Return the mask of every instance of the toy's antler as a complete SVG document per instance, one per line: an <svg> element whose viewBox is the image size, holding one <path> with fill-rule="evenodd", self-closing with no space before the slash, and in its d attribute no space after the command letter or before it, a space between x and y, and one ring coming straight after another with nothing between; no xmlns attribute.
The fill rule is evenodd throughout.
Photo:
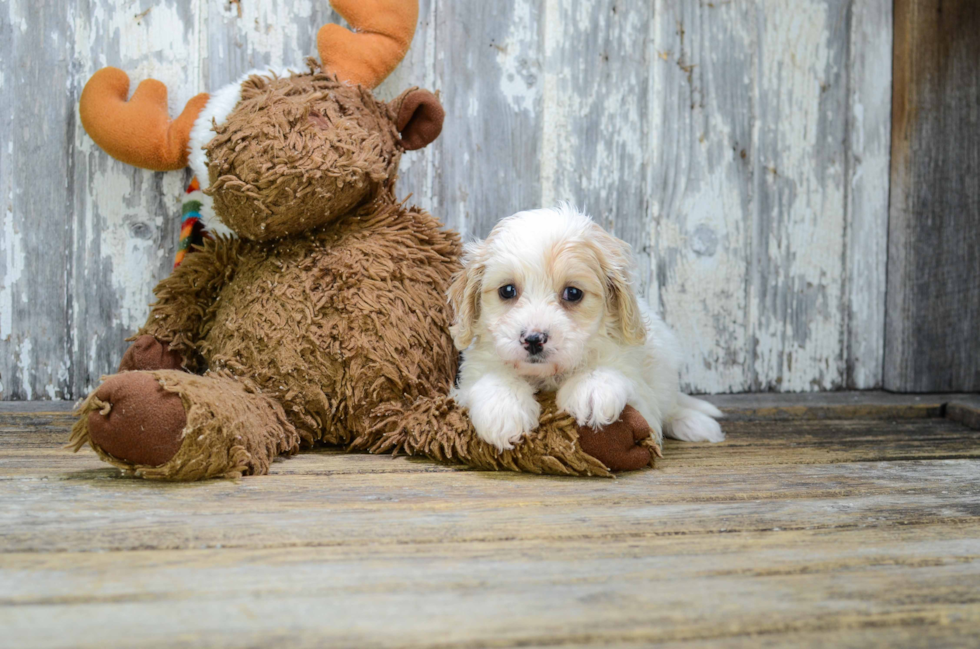
<svg viewBox="0 0 980 649"><path fill-rule="evenodd" d="M413 38L418 17L418 0L331 0L331 4L336 11L347 20L354 29L353 33L336 24L328 24L322 27L318 34L318 48L324 69L338 75L341 79L370 88L376 87L389 75L405 56Z"/></svg>
<svg viewBox="0 0 980 649"><path fill-rule="evenodd" d="M148 79L139 84L131 100L127 101L130 82L126 73L116 68L108 67L97 71L86 85L80 99L80 117L85 130L100 147L115 158L132 165L157 171L178 170L187 165L190 134L194 121L209 99L208 94L200 94L190 100L178 118L171 121L168 114L166 86L157 80Z"/></svg>

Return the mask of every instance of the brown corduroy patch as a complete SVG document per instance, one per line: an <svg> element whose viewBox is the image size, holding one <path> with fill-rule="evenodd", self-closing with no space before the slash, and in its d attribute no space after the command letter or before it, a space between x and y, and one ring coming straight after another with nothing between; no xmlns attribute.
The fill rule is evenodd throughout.
<svg viewBox="0 0 980 649"><path fill-rule="evenodd" d="M652 465L654 455L660 457L659 447L654 440L654 448L646 444L646 440L653 440L653 431L636 409L627 405L619 420L597 431L585 426L579 429L579 441L583 450L602 461L612 471L631 471Z"/></svg>
<svg viewBox="0 0 980 649"><path fill-rule="evenodd" d="M125 457L129 462L151 466L162 466L180 450L186 419L181 400L175 395L164 390L151 374L144 372L128 372L109 377L94 393L94 398L103 404L99 410L90 412L87 417L88 433L93 447L97 446L113 457Z"/></svg>
<svg viewBox="0 0 980 649"><path fill-rule="evenodd" d="M120 363L119 372L143 370L172 369L181 369L183 365L183 356L177 351L170 349L169 345L158 340L154 336L145 335L133 340L132 345L127 349Z"/></svg>

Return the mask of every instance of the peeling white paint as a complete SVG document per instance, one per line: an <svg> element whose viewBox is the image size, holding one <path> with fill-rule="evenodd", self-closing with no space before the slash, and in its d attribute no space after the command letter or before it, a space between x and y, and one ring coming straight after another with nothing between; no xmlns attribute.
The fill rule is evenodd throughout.
<svg viewBox="0 0 980 649"><path fill-rule="evenodd" d="M562 134L568 132L568 125L565 119L567 114L558 106L559 90L559 79L551 64L543 78L542 152L540 163L541 167L541 202L539 206L527 206L528 208L553 206L560 200L569 200L571 196L558 196L560 190L556 187ZM544 51L549 60L555 57L562 34L562 30L559 0L545 0L545 24Z"/></svg>
<svg viewBox="0 0 980 649"><path fill-rule="evenodd" d="M0 340L9 340L13 332L13 306L14 298L19 288L17 284L25 270L25 255L23 246L22 235L15 229L14 216L11 206L13 202L12 192L8 199L8 205L4 211L2 231L3 235L0 241L0 249L5 260L3 275L0 279ZM26 301L26 293L22 293L22 301Z"/></svg>
<svg viewBox="0 0 980 649"><path fill-rule="evenodd" d="M850 371L857 388L880 385L888 165L891 27L889 0L846 5L842 0L753 0L742 3L685 3L663 0L629 10L611 0L506 0L485 14L499 39L478 48L460 46L457 18L476 12L475 0L436 0L425 4L413 51L377 94L388 101L415 84L440 92L452 112L438 144L403 158L404 195L465 231L484 228L496 204L509 205L522 185L545 205L567 197L583 204L616 233L630 231L644 264L645 291L652 304L661 304L685 347L684 384L689 389L714 392L764 388L806 390L837 387ZM52 397L74 374L96 382L123 350L122 338L143 323L156 280L169 272L170 247L177 234L182 175L141 172L106 158L76 124L75 163L78 194L70 281L74 354L71 359L33 359L57 375L39 380L29 358L43 354L39 339L23 339L12 309L29 298L21 286L30 272L13 196L0 209L0 341L7 341L16 378L4 376L8 390L33 384L33 395ZM188 98L258 65L296 65L316 54L315 37L328 5L310 0L274 0L236 4L194 0L96 0L88 6L71 7L78 76L65 85L74 93L97 68L110 64L124 68L135 84L153 76L168 85L171 114L179 112ZM848 115L825 99L846 91L827 83L844 65L851 75ZM7 13L18 39L27 29L25 0L7 0ZM6 93L21 73L0 62L0 86ZM541 154L531 164L515 165L499 142L510 142L514 157ZM851 126L846 143L833 126L846 117ZM460 91L460 69L480 74ZM847 10L855 26L848 36L839 25ZM16 153L12 137L0 152L8 159ZM95 386L78 383L75 397Z"/></svg>
<svg viewBox="0 0 980 649"><path fill-rule="evenodd" d="M30 338L24 338L20 344L18 358L18 369L21 377L29 377L33 375L34 366L32 356L33 344ZM21 380L26 400L33 400L33 393L32 382L29 380Z"/></svg>
<svg viewBox="0 0 980 649"><path fill-rule="evenodd" d="M767 276L751 284L750 301L758 310L758 317L751 320L753 337L758 341L754 371L757 377L755 387L776 387L787 392L840 387L845 371L840 345L845 320L840 308L842 294L845 204L842 150L837 152L836 165L827 154L820 125L821 98L834 71L829 40L836 16L829 13L826 1L794 1L791 11L784 0L769 0L761 6L767 19L760 41L760 90L765 113L773 118L762 126L768 141L777 142L778 148L761 151L763 183L771 203L770 212L762 215L773 224L768 233Z"/></svg>
<svg viewBox="0 0 980 649"><path fill-rule="evenodd" d="M95 377L112 370L127 345L122 340L144 323L155 284L170 271L172 248L178 234L184 175L178 173L158 174L136 169L106 157L76 122L75 137L76 164L80 201L75 207L74 264L69 282L75 321L72 339L75 377ZM106 64L120 67L130 75L132 92L144 79L155 78L167 86L170 115L177 115L200 89L200 38L197 15L199 3L180 0L165 0L159 3L134 2L121 9L108 0L102 0L79 12L74 21L75 48L79 59L78 87ZM88 387L79 381L75 396L82 396ZM70 363L63 371L73 372Z"/></svg>
<svg viewBox="0 0 980 649"><path fill-rule="evenodd" d="M534 15L535 4L519 0L514 2L508 35L502 43L495 44L497 62L500 69L500 92L507 100L513 110L534 114L541 94L540 81L542 66L539 56L539 35L536 27L538 23Z"/></svg>
<svg viewBox="0 0 980 649"><path fill-rule="evenodd" d="M28 29L28 25L26 17L23 10L22 4L26 0L7 0L8 18L10 25L19 29L22 34L26 34Z"/></svg>

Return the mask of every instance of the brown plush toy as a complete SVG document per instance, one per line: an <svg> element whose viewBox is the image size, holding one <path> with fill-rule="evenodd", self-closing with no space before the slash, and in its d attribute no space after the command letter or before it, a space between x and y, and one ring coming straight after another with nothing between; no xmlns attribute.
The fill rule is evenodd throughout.
<svg viewBox="0 0 980 649"><path fill-rule="evenodd" d="M399 62L411 43L418 11L416 0L333 0L333 6L357 31L327 24L317 38L323 67L311 65L309 71L255 72L216 93L193 98L176 121L168 118L165 86L152 80L142 82L129 102L127 74L111 67L96 72L82 93L80 112L85 129L106 152L127 163L155 170L178 169L190 163L203 189L201 217L214 236L155 288L157 300L121 364L80 406L70 442L76 450L89 443L103 460L146 478L189 480L265 473L274 457L320 443L373 452L401 452L483 468L574 475L608 475L610 471L651 465L654 446L646 422L630 409L620 421L598 432L580 429L545 396L540 428L512 451L501 453L477 438L464 412L447 396L457 368L446 295L460 252L460 240L425 212L396 202L394 188L401 152L424 147L440 134L444 112L434 94L413 88L386 105L370 92Z"/></svg>

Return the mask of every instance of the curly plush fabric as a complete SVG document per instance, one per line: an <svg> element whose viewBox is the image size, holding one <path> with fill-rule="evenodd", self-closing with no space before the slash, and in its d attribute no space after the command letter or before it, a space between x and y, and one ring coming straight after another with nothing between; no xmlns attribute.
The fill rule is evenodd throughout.
<svg viewBox="0 0 980 649"><path fill-rule="evenodd" d="M99 398L98 391L89 396L75 412L79 419L74 426L69 445L76 450L89 443L103 460L138 477L180 481L186 481L220 477L230 478L253 474L265 474L275 456L297 452L301 438L277 402L261 394L254 385L225 376L210 374L201 376L179 371L165 370L144 373L157 381L162 391L179 395L184 407L186 422L180 434L182 441L178 450L165 464L153 466L140 464L113 456L93 440L90 433L90 416L101 411L110 414L114 404Z"/></svg>
<svg viewBox="0 0 980 649"><path fill-rule="evenodd" d="M346 85L333 76L312 71L308 74L273 79L255 75L242 84L242 99L225 124L215 127L216 134L207 147L211 187L205 192L213 197L214 207L224 224L244 238L260 241L306 232L348 212L395 175L401 154L397 146L399 138L387 105L377 101L364 87Z"/></svg>
<svg viewBox="0 0 980 649"><path fill-rule="evenodd" d="M406 453L483 468L583 476L610 476L607 466L581 448L577 425L545 396L540 427L514 450L501 453L478 438L463 411L447 396L456 372L457 356L449 331L451 316L446 294L453 274L459 270L460 239L427 213L395 202L394 187L406 130L413 130L412 142L425 144L438 134L442 114L427 109L397 129L407 97L418 100L414 110L437 101L433 95L410 91L388 106L364 90L317 71L283 78L253 77L244 83L241 101L207 146L214 214L238 236L206 240L154 289L157 299L122 369L136 370L113 376L80 407L71 447L90 444L104 460L148 479L187 480L266 473L273 457L321 443L378 453ZM152 426L153 439L141 439L143 427L127 424L165 402L152 381L164 392L180 395L187 422ZM141 450L153 446L154 467L112 454L106 448ZM113 398L126 405L140 401L147 412L112 418Z"/></svg>

